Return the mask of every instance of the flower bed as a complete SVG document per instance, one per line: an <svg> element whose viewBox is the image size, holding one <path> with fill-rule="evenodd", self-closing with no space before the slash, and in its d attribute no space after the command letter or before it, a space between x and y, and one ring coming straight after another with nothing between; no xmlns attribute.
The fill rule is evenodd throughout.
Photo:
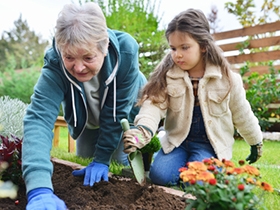
<svg viewBox="0 0 280 210"><path fill-rule="evenodd" d="M93 187L83 186L83 178L75 177L71 174L73 170L81 167L80 165L66 161L55 159L53 159L54 166L53 183L56 194L65 201L69 210L76 210L80 209L85 210L89 209L92 210L96 209L101 210L118 210L127 209L131 210L136 209L148 210L157 209L170 209L174 210L178 209L183 210L186 205L185 200L182 196L184 193L180 191L148 184L142 187L136 183L135 179L128 179L110 174L109 182L102 182L96 183ZM24 210L26 205L25 188L24 185L19 187L18 198L14 200L7 198L1 199L0 206L0 210L6 210L10 209L17 210L17 209Z"/></svg>

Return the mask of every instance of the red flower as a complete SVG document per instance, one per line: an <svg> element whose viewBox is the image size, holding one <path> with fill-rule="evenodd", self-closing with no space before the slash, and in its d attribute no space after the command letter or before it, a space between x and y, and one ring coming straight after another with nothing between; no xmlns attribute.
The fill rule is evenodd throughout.
<svg viewBox="0 0 280 210"><path fill-rule="evenodd" d="M244 165L245 163L245 161L243 160L239 160L239 162L238 162L240 166Z"/></svg>
<svg viewBox="0 0 280 210"><path fill-rule="evenodd" d="M215 169L215 166L211 165L209 165L207 169L210 171L215 171L216 167Z"/></svg>
<svg viewBox="0 0 280 210"><path fill-rule="evenodd" d="M216 185L217 184L217 180L215 179L210 179L209 182L210 185Z"/></svg>
<svg viewBox="0 0 280 210"><path fill-rule="evenodd" d="M192 185L196 184L196 181L195 180L191 180L188 182Z"/></svg>
<svg viewBox="0 0 280 210"><path fill-rule="evenodd" d="M242 191L246 188L245 187L244 184L239 184L238 187L239 190Z"/></svg>

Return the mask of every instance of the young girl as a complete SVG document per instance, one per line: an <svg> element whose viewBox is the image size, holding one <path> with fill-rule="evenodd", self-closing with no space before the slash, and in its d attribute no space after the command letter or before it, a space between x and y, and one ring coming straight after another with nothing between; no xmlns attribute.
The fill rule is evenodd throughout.
<svg viewBox="0 0 280 210"><path fill-rule="evenodd" d="M215 157L221 159L231 159L234 140L234 126L251 147L251 153L246 159L251 163L255 162L261 156L262 138L262 133L257 119L252 111L244 90L241 76L231 71L230 67L221 50L216 44L210 33L209 24L205 16L200 10L189 9L177 15L169 24L165 34L171 50L162 60L153 73L143 90L142 97L138 104L141 105L140 111L135 120L136 128L128 130L123 135L125 153L133 152L136 148L141 148L148 143L157 130L159 121L164 118L164 126L166 133L161 139L162 148L155 158L150 170L150 178L154 184L163 185L177 185L179 181L179 168L191 161L201 161L206 158Z"/></svg>

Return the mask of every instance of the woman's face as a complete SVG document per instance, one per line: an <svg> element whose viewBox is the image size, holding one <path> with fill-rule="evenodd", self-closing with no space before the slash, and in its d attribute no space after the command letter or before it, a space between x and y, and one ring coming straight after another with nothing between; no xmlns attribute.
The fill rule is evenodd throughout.
<svg viewBox="0 0 280 210"><path fill-rule="evenodd" d="M175 64L179 66L182 70L185 70L189 72L190 76L198 77L203 76L204 72L204 63L202 57L202 53L206 52L204 51L206 50L201 49L198 43L191 37L186 33L178 32L180 31L175 31L169 35L169 40L168 38L170 49L171 47L171 52L172 58Z"/></svg>
<svg viewBox="0 0 280 210"><path fill-rule="evenodd" d="M92 47L86 49L91 49L89 53L89 51L82 48L79 48L74 51L77 53L72 53L65 47L62 51L62 58L65 66L68 72L79 81L81 82L85 82L90 80L99 73L104 61L104 57L107 56L101 52L94 44Z"/></svg>

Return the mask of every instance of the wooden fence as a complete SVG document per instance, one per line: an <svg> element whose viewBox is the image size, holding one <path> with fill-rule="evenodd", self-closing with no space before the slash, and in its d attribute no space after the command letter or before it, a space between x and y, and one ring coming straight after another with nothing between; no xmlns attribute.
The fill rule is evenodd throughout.
<svg viewBox="0 0 280 210"><path fill-rule="evenodd" d="M239 72L240 67L244 65L246 61L253 62L258 62L258 66L254 66L250 67L250 72L246 74L250 74L252 72L257 72L260 74L269 73L269 65L261 65L259 62L273 61L275 69L279 70L280 68L280 21L275 21L277 22L270 23L228 31L213 34L214 37L218 44L224 52L225 56L234 69Z"/></svg>

